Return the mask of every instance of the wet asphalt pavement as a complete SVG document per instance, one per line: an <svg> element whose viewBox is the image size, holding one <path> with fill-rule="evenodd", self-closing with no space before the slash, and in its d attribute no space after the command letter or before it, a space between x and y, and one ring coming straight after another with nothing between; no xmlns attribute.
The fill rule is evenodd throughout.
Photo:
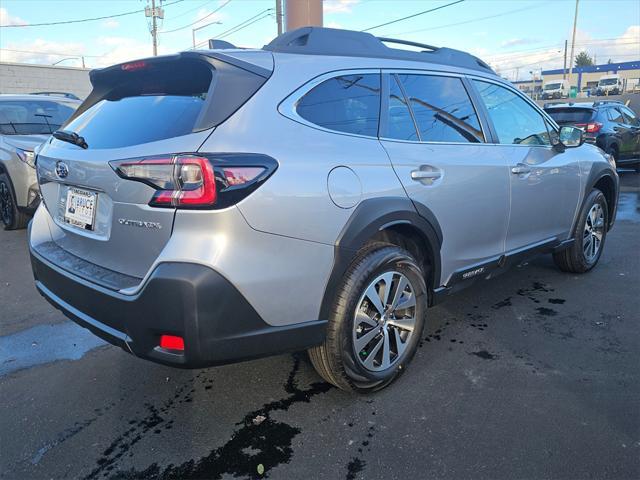
<svg viewBox="0 0 640 480"><path fill-rule="evenodd" d="M304 354L286 355L213 369L190 371L176 370L139 360L98 340L51 308L33 289L24 232L0 232L0 479L60 478L318 478L337 479L472 478L505 479L516 478L640 479L640 177L625 173L620 216L609 236L599 267L585 276L561 274L545 256L452 297L447 303L428 311L428 326L422 345L406 374L390 388L374 395L357 397L328 386L317 377Z"/></svg>

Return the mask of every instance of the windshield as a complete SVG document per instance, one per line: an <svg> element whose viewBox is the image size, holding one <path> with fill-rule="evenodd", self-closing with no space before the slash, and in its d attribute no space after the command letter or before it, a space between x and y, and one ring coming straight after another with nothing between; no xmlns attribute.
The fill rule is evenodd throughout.
<svg viewBox="0 0 640 480"><path fill-rule="evenodd" d="M75 109L75 105L73 104L49 100L0 100L0 134L9 135L22 135L49 134L58 129L69 117Z"/></svg>
<svg viewBox="0 0 640 480"><path fill-rule="evenodd" d="M614 85L617 84L618 79L614 78L609 78L611 79L603 79L599 81L599 85L602 86Z"/></svg>
<svg viewBox="0 0 640 480"><path fill-rule="evenodd" d="M560 89L561 87L561 83L551 83L553 84L548 84L544 86L544 90L553 90Z"/></svg>
<svg viewBox="0 0 640 480"><path fill-rule="evenodd" d="M545 111L559 124L586 124L593 119L595 111L587 108L551 108L546 110Z"/></svg>

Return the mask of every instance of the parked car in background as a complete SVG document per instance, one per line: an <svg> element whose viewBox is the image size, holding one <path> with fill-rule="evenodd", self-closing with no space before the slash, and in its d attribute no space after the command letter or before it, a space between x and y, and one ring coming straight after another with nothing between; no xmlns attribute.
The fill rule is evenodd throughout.
<svg viewBox="0 0 640 480"><path fill-rule="evenodd" d="M68 119L81 102L61 95L42 95L38 94L16 95L2 94L0 98L0 219L5 229L13 229L24 228L38 205L39 197L34 161L35 157L34 149L41 144Z"/></svg>
<svg viewBox="0 0 640 480"><path fill-rule="evenodd" d="M640 170L640 120L635 112L621 102L615 101L598 101L594 102L568 103L545 104L545 111L560 125L571 125L584 129L586 141L596 145L609 154L613 156L618 166L632 167Z"/></svg>
<svg viewBox="0 0 640 480"><path fill-rule="evenodd" d="M597 264L616 213L619 178L610 160L595 146L583 144L584 132L570 125L559 128L537 105L479 59L462 51L412 43L420 52L388 47L408 41L377 38L368 33L308 27L285 33L260 50L202 50L130 62L91 72L93 91L61 131L55 132L38 153L37 172L44 201L34 216L29 233L32 266L38 291L71 319L128 352L169 366L199 368L306 348L319 375L345 391L370 392L386 387L403 373L422 340L429 307L468 285L494 276L538 253L551 253L560 270L584 274Z"/></svg>
<svg viewBox="0 0 640 480"><path fill-rule="evenodd" d="M556 81L552 81L544 85L542 95L542 100L553 99L567 98L569 95L570 88L567 80L560 80Z"/></svg>
<svg viewBox="0 0 640 480"><path fill-rule="evenodd" d="M601 77L598 83L597 92L597 96L619 95L623 92L624 88L623 79L619 75L615 74L613 75L606 75Z"/></svg>

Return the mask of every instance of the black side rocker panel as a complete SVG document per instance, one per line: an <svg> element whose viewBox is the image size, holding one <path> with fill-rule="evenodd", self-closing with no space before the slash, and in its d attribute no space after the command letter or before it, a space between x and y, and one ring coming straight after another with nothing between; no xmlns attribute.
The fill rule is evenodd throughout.
<svg viewBox="0 0 640 480"><path fill-rule="evenodd" d="M436 283L440 280L441 265L440 250L442 243L442 231L432 212L425 206L421 204L415 205L409 198L397 197L395 198L374 198L363 201L356 208L341 232L335 245L334 262L331 274L326 286L319 315L320 319L328 319L336 291L346 272L361 247L378 232L393 225L402 224L409 224L418 229L426 239L432 250L433 258L432 273Z"/></svg>
<svg viewBox="0 0 640 480"><path fill-rule="evenodd" d="M242 295L220 274L205 266L186 263L165 263L157 266L139 294L131 296L120 294L66 273L32 250L31 259L36 285L40 293L53 305L74 321L104 339L140 357L160 363L183 368L198 368L229 363L292 351L303 350L324 341L326 321L313 321L278 327L267 325ZM184 337L185 349L183 353L161 349L158 345L161 334L177 335Z"/></svg>

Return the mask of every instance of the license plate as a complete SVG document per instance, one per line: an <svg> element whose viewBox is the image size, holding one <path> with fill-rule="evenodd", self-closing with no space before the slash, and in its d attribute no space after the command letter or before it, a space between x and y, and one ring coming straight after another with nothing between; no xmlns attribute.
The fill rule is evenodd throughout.
<svg viewBox="0 0 640 480"><path fill-rule="evenodd" d="M64 216L65 222L80 228L87 230L93 230L94 226L95 213L97 200L97 194L93 192L76 188L68 188Z"/></svg>

